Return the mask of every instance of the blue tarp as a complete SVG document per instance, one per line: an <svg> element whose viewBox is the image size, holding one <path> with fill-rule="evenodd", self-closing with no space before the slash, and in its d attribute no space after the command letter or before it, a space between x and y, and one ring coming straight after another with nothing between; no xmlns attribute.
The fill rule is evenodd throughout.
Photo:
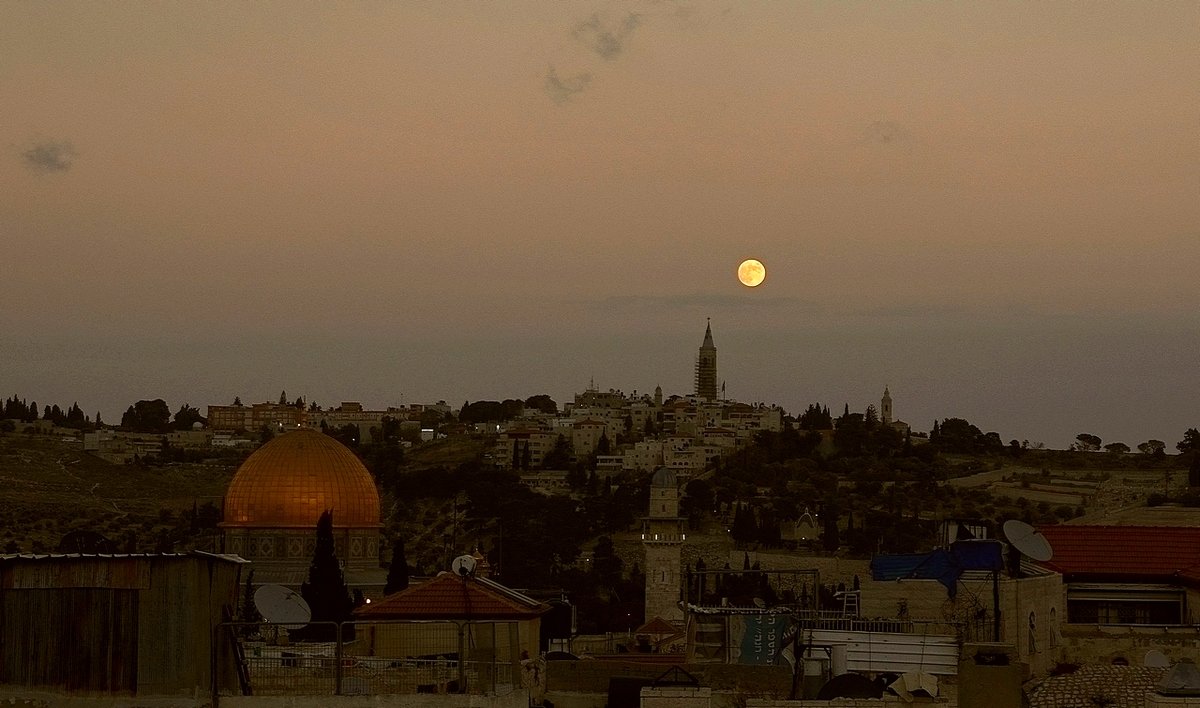
<svg viewBox="0 0 1200 708"><path fill-rule="evenodd" d="M950 549L958 565L964 570L982 570L997 571L1003 569L1003 561L1002 546L999 541L991 540L969 540L952 543Z"/></svg>
<svg viewBox="0 0 1200 708"><path fill-rule="evenodd" d="M870 564L873 580L919 579L934 579L946 586L951 600L956 596L957 582L962 573L967 570L984 570L997 571L1003 568L1001 545L998 541L985 540L955 541L949 549L940 549L924 554L900 554L875 556Z"/></svg>

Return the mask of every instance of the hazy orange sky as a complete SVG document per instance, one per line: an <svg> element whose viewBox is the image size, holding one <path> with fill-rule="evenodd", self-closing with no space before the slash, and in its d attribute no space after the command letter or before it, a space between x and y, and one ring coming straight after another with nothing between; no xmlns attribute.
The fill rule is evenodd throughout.
<svg viewBox="0 0 1200 708"><path fill-rule="evenodd" d="M197 405L275 399L282 388L326 405L353 399L372 405L550 395L561 403L593 377L601 388L690 393L694 354L710 316L729 397L801 410L811 401L860 411L890 385L899 417L926 431L935 419L958 415L1002 436L1065 446L1081 431L1133 445L1152 437L1174 444L1200 417L1200 2L1030 3L664 2L0 3L0 247L0 394L100 410L111 423L139 397ZM734 270L744 256L765 262L768 281L753 291L738 285Z"/></svg>

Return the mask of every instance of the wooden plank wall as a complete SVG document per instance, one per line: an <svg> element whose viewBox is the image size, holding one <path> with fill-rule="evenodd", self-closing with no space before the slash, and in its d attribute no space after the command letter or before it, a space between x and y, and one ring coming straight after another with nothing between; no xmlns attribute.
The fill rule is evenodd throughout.
<svg viewBox="0 0 1200 708"><path fill-rule="evenodd" d="M60 689L78 693L132 693L137 685L138 664L137 659L138 598L135 590L97 588L50 588L6 591L0 601L0 636L4 636L3 649L0 653L0 683Z"/></svg>
<svg viewBox="0 0 1200 708"><path fill-rule="evenodd" d="M138 651L140 672L137 691L139 695L174 695L196 691L202 694L209 690L212 682L211 670L213 627L222 620L222 606L236 607L238 571L236 564L210 559L190 557L152 559L150 587L141 593ZM237 687L235 666L222 673Z"/></svg>
<svg viewBox="0 0 1200 708"><path fill-rule="evenodd" d="M212 687L212 643L214 627L222 620L223 608L236 606L239 564L197 556L142 557L20 560L0 568L0 683L61 690L65 692L152 695L206 695ZM219 688L237 688L236 668L231 652L218 652Z"/></svg>

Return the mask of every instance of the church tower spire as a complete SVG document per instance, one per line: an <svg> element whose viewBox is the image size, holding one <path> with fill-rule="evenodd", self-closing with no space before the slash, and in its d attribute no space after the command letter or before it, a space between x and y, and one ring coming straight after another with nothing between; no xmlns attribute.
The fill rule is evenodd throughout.
<svg viewBox="0 0 1200 708"><path fill-rule="evenodd" d="M706 326L705 336L696 361L695 372L695 395L702 400L711 401L717 401L717 357L716 348L713 342L710 318Z"/></svg>

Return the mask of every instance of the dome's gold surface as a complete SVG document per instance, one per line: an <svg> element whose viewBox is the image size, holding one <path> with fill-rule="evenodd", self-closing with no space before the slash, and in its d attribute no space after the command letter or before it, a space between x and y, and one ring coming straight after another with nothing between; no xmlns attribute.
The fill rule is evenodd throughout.
<svg viewBox="0 0 1200 708"><path fill-rule="evenodd" d="M329 435L310 429L301 429L279 435L250 455L235 474L225 497L223 527L314 527L323 511L331 508L335 527L378 527L380 520L379 496L372 477L360 460L346 447Z"/></svg>

